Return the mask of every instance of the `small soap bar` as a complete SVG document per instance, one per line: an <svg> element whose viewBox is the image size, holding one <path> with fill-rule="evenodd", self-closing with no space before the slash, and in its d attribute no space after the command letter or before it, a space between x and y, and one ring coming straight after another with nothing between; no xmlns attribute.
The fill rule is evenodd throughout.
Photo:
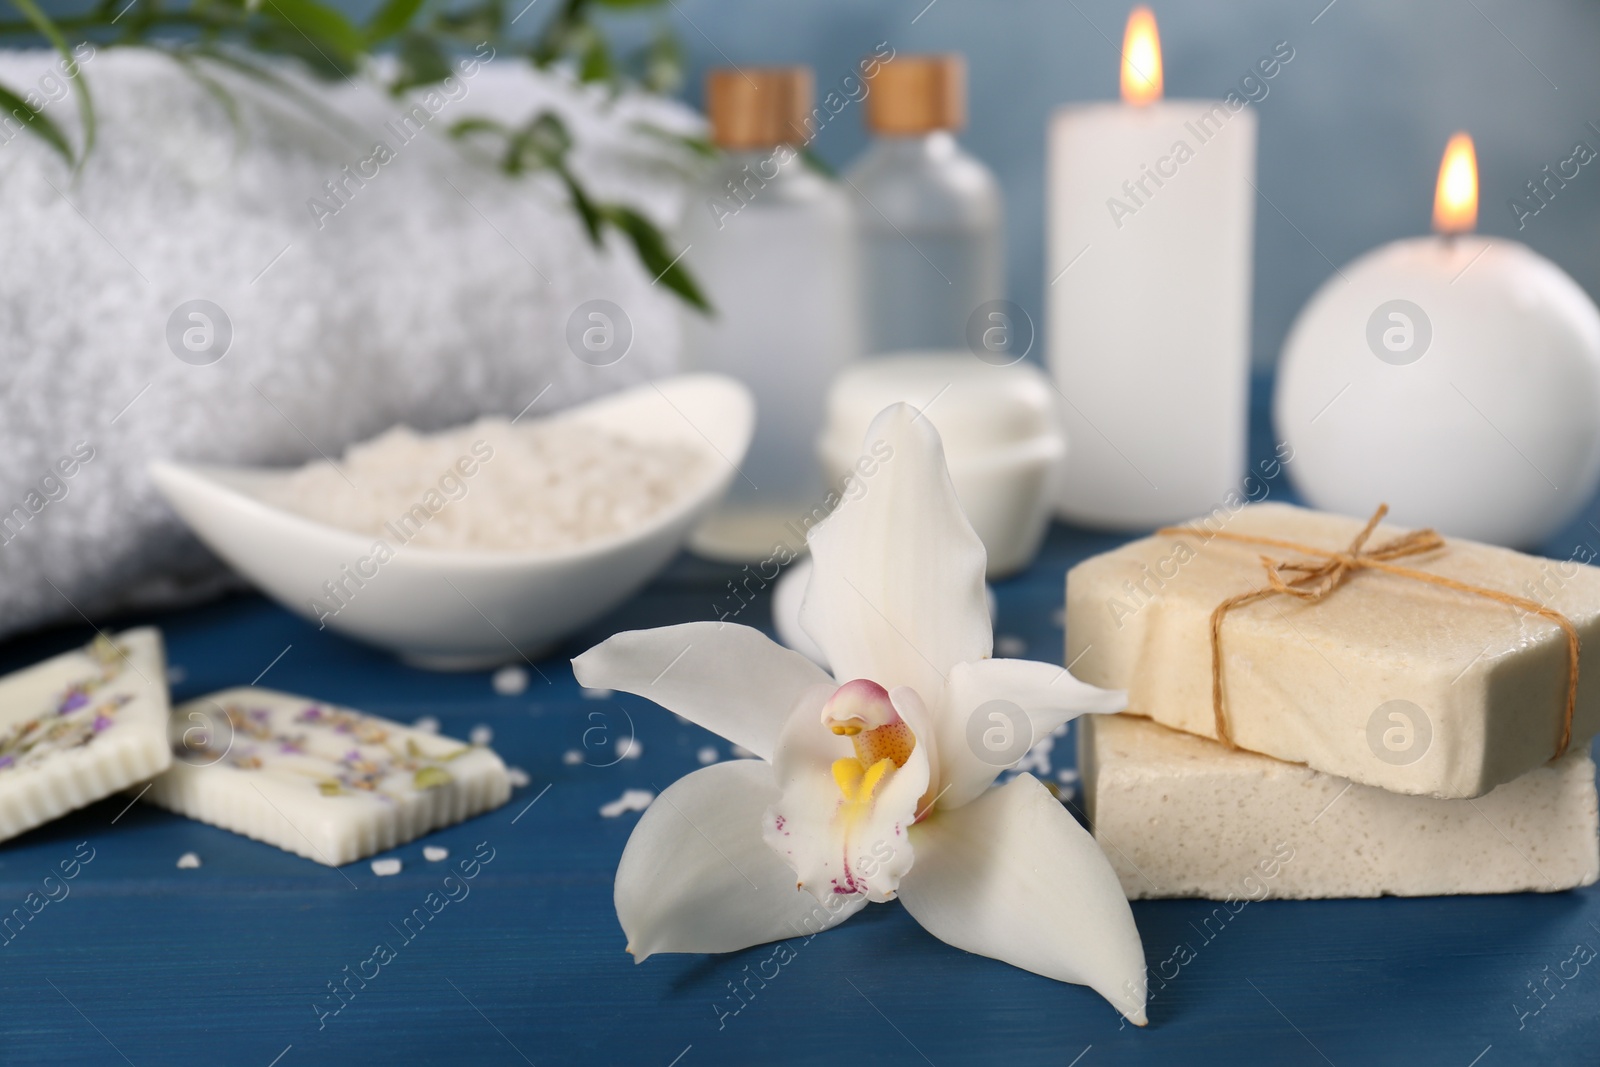
<svg viewBox="0 0 1600 1067"><path fill-rule="evenodd" d="M152 627L98 637L83 649L66 653L0 679L0 840L5 840L164 771L172 759L166 742L169 705L160 632Z"/></svg>
<svg viewBox="0 0 1600 1067"><path fill-rule="evenodd" d="M146 801L331 866L350 863L504 804L512 792L504 765L495 752L355 711L265 689L240 687L191 701L174 709L171 736L174 761L143 796Z"/></svg>
<svg viewBox="0 0 1600 1067"><path fill-rule="evenodd" d="M1593 884L1600 875L1600 819L1593 762L1584 747L1474 799L1442 799L1401 795L1219 744L1125 714L1080 718L1079 757L1087 815L1129 898L1198 897L1220 900L1297 899L1554 891Z"/></svg>
<svg viewBox="0 0 1600 1067"><path fill-rule="evenodd" d="M1548 762L1555 755L1564 719L1569 676L1568 642L1558 623L1487 598L1376 570L1358 570L1319 602L1277 594L1230 610L1222 625L1224 707L1232 739L1238 746L1396 792L1444 797L1476 797ZM1232 542L1203 531L1265 536L1335 551L1345 550L1365 522L1280 504L1258 504L1187 523L1203 532L1151 536L1083 562L1067 575L1067 660L1076 676L1098 686L1128 690L1129 710L1180 730L1214 738L1210 618L1220 603L1236 595L1269 586L1261 557L1282 561L1309 558L1291 549ZM1533 600L1570 618L1580 636L1583 651L1570 750L1583 749L1600 727L1600 569L1574 561L1553 561L1448 537L1444 547L1392 563ZM1366 544L1371 549L1407 531L1381 524Z"/></svg>

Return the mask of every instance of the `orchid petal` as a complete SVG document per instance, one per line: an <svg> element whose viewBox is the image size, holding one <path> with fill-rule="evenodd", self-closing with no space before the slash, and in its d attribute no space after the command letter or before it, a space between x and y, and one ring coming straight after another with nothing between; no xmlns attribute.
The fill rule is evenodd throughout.
<svg viewBox="0 0 1600 1067"><path fill-rule="evenodd" d="M1126 692L1102 689L1077 680L1066 668L1038 661L999 659L958 664L949 672L942 713L937 717L941 808L957 808L983 794L1001 770L1016 762L1029 747L1081 713L1113 713L1126 708ZM1013 744L1007 744L997 753L983 747L991 722L1002 732L1027 731ZM1003 710L997 717L984 705L1001 700L1021 709L1027 722L1009 722ZM973 717L984 719L975 727Z"/></svg>
<svg viewBox="0 0 1600 1067"><path fill-rule="evenodd" d="M992 650L992 630L985 600L985 550L960 507L946 469L940 439L930 422L908 404L897 404L880 413L869 429L863 458L878 465L872 475L861 474L862 493L846 500L807 536L815 566L801 611L801 624L825 654L836 678L870 678L889 688L907 684L931 701L942 689L945 675L956 663L987 658Z"/></svg>
<svg viewBox="0 0 1600 1067"><path fill-rule="evenodd" d="M651 629L620 632L571 661L575 676L584 687L617 689L644 697L764 758L770 758L786 716L807 688L832 682L828 675L800 654L776 644L759 631L745 626L704 621Z"/></svg>
<svg viewBox="0 0 1600 1067"><path fill-rule="evenodd" d="M763 811L779 797L770 765L753 759L714 764L680 779L659 796L642 815L627 844L617 870L614 897L618 918L628 939L628 950L640 962L657 952L725 953L784 938L814 934L841 922L866 904L864 897L838 901L827 907L795 887L791 870L761 840Z"/></svg>
<svg viewBox="0 0 1600 1067"><path fill-rule="evenodd" d="M910 869L914 857L908 834L928 785L930 769L927 747L917 742L903 765L895 768L889 759L869 768L859 763L851 739L833 734L822 725L820 714L831 693L817 689L798 702L780 737L772 766L781 795L768 810L763 824L766 843L793 871L798 885L824 903L841 896L881 902L893 899L901 877ZM841 778L834 765L856 772L854 778ZM855 802L845 791L848 786L857 789Z"/></svg>
<svg viewBox="0 0 1600 1067"><path fill-rule="evenodd" d="M1118 879L1096 842L1037 780L1026 773L963 808L939 812L912 830L918 862L900 883L900 898L907 911L928 931L950 945L1061 981L1087 985L1103 996L1136 1025L1145 1025L1145 959L1138 931Z"/></svg>

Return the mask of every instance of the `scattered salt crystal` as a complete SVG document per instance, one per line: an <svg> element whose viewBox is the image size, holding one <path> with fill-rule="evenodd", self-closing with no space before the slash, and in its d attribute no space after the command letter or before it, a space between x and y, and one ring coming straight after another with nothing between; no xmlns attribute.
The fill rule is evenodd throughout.
<svg viewBox="0 0 1600 1067"><path fill-rule="evenodd" d="M470 743L477 746L487 746L493 741L493 729L485 724L480 724L473 727L469 735Z"/></svg>
<svg viewBox="0 0 1600 1067"><path fill-rule="evenodd" d="M1019 658L1027 652L1027 642L1021 638L1013 635L1000 635L995 638L994 649L997 655L1003 658Z"/></svg>
<svg viewBox="0 0 1600 1067"><path fill-rule="evenodd" d="M656 796L651 790L627 789L619 798L600 807L599 812L602 816L609 818L617 817L625 812L645 810Z"/></svg>
<svg viewBox="0 0 1600 1067"><path fill-rule="evenodd" d="M699 749L697 753L698 762L703 765L708 765L717 762L720 757L715 747L710 746L706 746Z"/></svg>
<svg viewBox="0 0 1600 1067"><path fill-rule="evenodd" d="M1071 801L1075 799L1077 795L1077 787L1072 784L1063 784L1058 787L1058 793L1061 800L1066 801Z"/></svg>
<svg viewBox="0 0 1600 1067"><path fill-rule="evenodd" d="M429 715L416 719L412 724L415 729L421 732L431 734L437 734L440 728L440 722L436 717Z"/></svg>
<svg viewBox="0 0 1600 1067"><path fill-rule="evenodd" d="M422 547L554 553L636 530L674 504L712 470L705 451L689 444L639 443L583 422L534 419L515 425L503 417L488 417L438 434L422 434L402 425L348 448L339 467L326 460L314 462L262 487L258 492L266 502L342 529L387 539L396 537L390 527L420 510L431 515L423 522L411 521L404 544Z"/></svg>
<svg viewBox="0 0 1600 1067"><path fill-rule="evenodd" d="M739 758L747 758L745 759L759 758L758 754L736 743L731 746L732 754Z"/></svg>
<svg viewBox="0 0 1600 1067"><path fill-rule="evenodd" d="M1055 737L1047 735L1036 742L1014 766L1015 770L1021 772L1027 771L1046 776L1050 775L1052 767L1051 758L1055 742Z"/></svg>
<svg viewBox="0 0 1600 1067"><path fill-rule="evenodd" d="M565 765L576 765L584 762L584 755L582 751L573 749L569 749L563 755L562 760Z"/></svg>
<svg viewBox="0 0 1600 1067"><path fill-rule="evenodd" d="M642 756L643 750L642 744L634 737L630 737L617 740L616 747L619 759L637 759Z"/></svg>
<svg viewBox="0 0 1600 1067"><path fill-rule="evenodd" d="M166 680L169 686L174 686L182 684L187 679L187 672L185 668L180 665L170 664L165 668Z"/></svg>
<svg viewBox="0 0 1600 1067"><path fill-rule="evenodd" d="M606 700L612 698L615 694L613 690L604 688L582 688L579 693L584 699L595 700Z"/></svg>
<svg viewBox="0 0 1600 1067"><path fill-rule="evenodd" d="M525 770L519 767L511 767L507 769L508 781L513 788L522 788L527 786L531 782L531 778Z"/></svg>
<svg viewBox="0 0 1600 1067"><path fill-rule="evenodd" d="M1064 629L1065 621L1065 608L1057 608L1051 614L1051 622L1055 627Z"/></svg>
<svg viewBox="0 0 1600 1067"><path fill-rule="evenodd" d="M424 859L430 862L441 862L449 857L449 849L439 846L425 846L423 850Z"/></svg>
<svg viewBox="0 0 1600 1067"><path fill-rule="evenodd" d="M1076 783L1079 779L1079 773L1077 769L1073 768L1063 768L1057 772L1057 779L1063 783Z"/></svg>
<svg viewBox="0 0 1600 1067"><path fill-rule="evenodd" d="M185 853L178 858L176 866L180 869L192 869L201 867L201 861L198 855L192 851Z"/></svg>
<svg viewBox="0 0 1600 1067"><path fill-rule="evenodd" d="M492 687L497 694L507 696L518 695L527 689L529 682L528 674L522 667L515 665L507 665L496 671L492 677Z"/></svg>
<svg viewBox="0 0 1600 1067"><path fill-rule="evenodd" d="M402 870L402 861L397 858L373 860L370 865L374 874L380 877L397 875Z"/></svg>

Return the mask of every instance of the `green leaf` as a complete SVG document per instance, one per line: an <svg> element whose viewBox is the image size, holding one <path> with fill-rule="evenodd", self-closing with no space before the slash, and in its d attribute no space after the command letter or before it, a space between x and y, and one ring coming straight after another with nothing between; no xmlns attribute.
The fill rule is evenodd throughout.
<svg viewBox="0 0 1600 1067"><path fill-rule="evenodd" d="M454 38L474 46L484 43L499 43L504 23L503 0L488 0L477 6L438 12L432 16L432 29L443 35Z"/></svg>
<svg viewBox="0 0 1600 1067"><path fill-rule="evenodd" d="M14 7L47 39L79 75L73 79L74 85L73 90L83 128L83 148L77 160L80 166L94 145L96 132L94 108L87 82L68 44L53 20L42 11L34 0L11 0Z"/></svg>
<svg viewBox="0 0 1600 1067"><path fill-rule="evenodd" d="M365 31L365 38L369 45L386 41L408 28L423 4L424 0L385 0L368 21Z"/></svg>
<svg viewBox="0 0 1600 1067"><path fill-rule="evenodd" d="M317 52L331 50L334 54L326 57L331 64L337 59L353 67L353 61L365 51L365 39L362 33L338 11L316 0L261 0L263 12L275 17L305 37Z"/></svg>
<svg viewBox="0 0 1600 1067"><path fill-rule="evenodd" d="M707 138L680 133L643 120L631 123L631 129L709 160L718 158L721 151Z"/></svg>
<svg viewBox="0 0 1600 1067"><path fill-rule="evenodd" d="M660 95L672 95L682 88L685 80L685 59L681 43L668 26L663 24L653 36L649 43L635 54L633 64L638 71L639 80L647 91Z"/></svg>
<svg viewBox="0 0 1600 1067"><path fill-rule="evenodd" d="M278 70L240 51L213 44L203 44L192 47L191 53L234 71L274 90L297 104L308 114L322 122L329 128L347 136L359 137L364 135L364 131L349 119L331 108L319 97L305 90L302 86L286 77Z"/></svg>
<svg viewBox="0 0 1600 1067"><path fill-rule="evenodd" d="M452 138L460 139L475 133L491 133L509 137L510 131L505 125L495 120L484 117L471 117L466 119L459 120L448 128L448 133Z"/></svg>
<svg viewBox="0 0 1600 1067"><path fill-rule="evenodd" d="M175 48L157 48L165 52L205 89L224 111L228 118L235 137L235 157L237 158L248 139L248 131L244 123L237 99L229 89L203 69L194 56L183 50Z"/></svg>
<svg viewBox="0 0 1600 1067"><path fill-rule="evenodd" d="M421 789L435 788L447 785L454 781L453 776L444 768L436 766L429 766L420 769L414 773L413 782L416 788Z"/></svg>
<svg viewBox="0 0 1600 1067"><path fill-rule="evenodd" d="M614 80L616 73L609 49L603 36L591 28L582 47L578 72L579 80L584 83L607 82Z"/></svg>
<svg viewBox="0 0 1600 1067"><path fill-rule="evenodd" d="M809 146L802 146L798 153L803 164L818 174L830 180L837 180L838 174L836 170L825 161L820 158Z"/></svg>
<svg viewBox="0 0 1600 1067"><path fill-rule="evenodd" d="M682 262L682 252L670 253L664 236L650 220L633 209L618 205L608 205L605 209L606 218L624 232L632 242L641 262L654 279L676 293L695 308L709 315L714 314L714 310Z"/></svg>
<svg viewBox="0 0 1600 1067"><path fill-rule="evenodd" d="M599 248L602 244L601 226L605 220L603 209L593 201L563 163L557 169L560 176L567 189L573 206L579 215L593 244Z"/></svg>
<svg viewBox="0 0 1600 1067"><path fill-rule="evenodd" d="M408 89L440 83L454 73L439 41L419 33L407 33L401 39L397 50L400 66L398 74L390 89L392 93L399 94Z"/></svg>

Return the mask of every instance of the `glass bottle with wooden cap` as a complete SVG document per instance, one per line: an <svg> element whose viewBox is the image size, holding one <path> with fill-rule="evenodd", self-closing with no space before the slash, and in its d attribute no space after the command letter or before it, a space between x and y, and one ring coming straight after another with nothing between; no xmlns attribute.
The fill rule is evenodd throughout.
<svg viewBox="0 0 1600 1067"><path fill-rule="evenodd" d="M690 540L695 552L721 560L786 562L804 549L806 530L826 515L830 506L814 450L829 382L860 350L858 278L852 209L842 188L804 165L798 150L811 136L813 84L809 68L747 68L710 71L705 94L712 138L723 153L688 205L682 236L686 263L704 286L715 311L710 317L688 312L684 328L684 362L688 368L729 374L749 385L757 401L755 440L727 497Z"/></svg>
<svg viewBox="0 0 1600 1067"><path fill-rule="evenodd" d="M997 182L986 166L959 146L954 135L966 121L966 80L964 59L959 55L898 56L878 66L867 82L866 121L876 140L847 173L865 201L857 205L863 269L863 313L869 353L911 349L967 348L967 321L980 306L1003 297L1003 206Z"/></svg>

